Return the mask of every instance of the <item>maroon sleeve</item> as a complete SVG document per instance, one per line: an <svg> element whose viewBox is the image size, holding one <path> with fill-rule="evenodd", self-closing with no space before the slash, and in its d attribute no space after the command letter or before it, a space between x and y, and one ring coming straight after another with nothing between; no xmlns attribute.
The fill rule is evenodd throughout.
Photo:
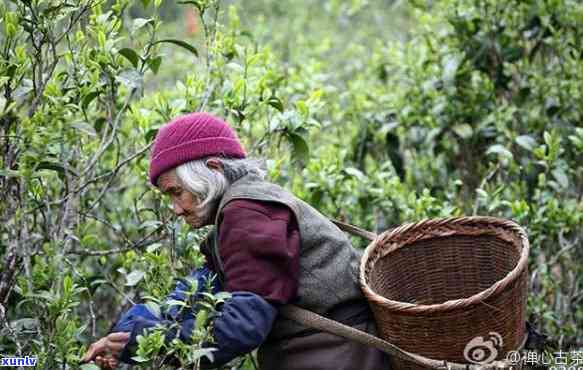
<svg viewBox="0 0 583 370"><path fill-rule="evenodd" d="M223 217L219 229L219 252L223 265L226 291L248 291L259 295L271 303L282 304L289 302L296 296L298 282L300 237L296 219L292 211L285 205L273 202L238 199L231 201L223 210Z"/></svg>

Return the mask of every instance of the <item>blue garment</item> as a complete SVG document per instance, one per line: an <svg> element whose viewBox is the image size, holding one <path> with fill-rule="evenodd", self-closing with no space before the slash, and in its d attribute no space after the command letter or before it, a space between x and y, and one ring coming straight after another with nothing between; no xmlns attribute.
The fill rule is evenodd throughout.
<svg viewBox="0 0 583 370"><path fill-rule="evenodd" d="M214 321L214 338L216 343L211 346L218 349L213 353L215 361L211 364L203 358L202 368L213 368L224 364L237 357L252 351L264 342L271 329L277 314L277 309L260 296L250 292L233 292L231 299L226 300Z"/></svg>
<svg viewBox="0 0 583 370"><path fill-rule="evenodd" d="M248 292L232 292L231 297L224 302L217 310L217 314L214 319L213 332L215 343L204 345L218 349L213 352L214 359L212 363L204 358L202 362L202 368L212 368L223 365L236 357L252 351L264 341L270 331L277 314L277 309L258 295ZM181 311L181 306L175 305L162 312L159 318L143 304L137 304L125 313L110 332L122 331L131 333L128 343L120 355L120 361L132 364L136 362L130 359L134 354L137 347L137 336L143 334L145 330L159 326L168 328L165 339L167 343L177 337L185 343L190 343L192 333L196 323L196 305L192 305L188 310ZM210 272L206 267L193 272L190 276L196 280L198 284L195 296L199 296L204 290L208 280L212 283L212 294L220 290L216 279L210 279ZM167 297L166 302L170 300L184 301L190 288L190 284L186 279L178 283L174 291Z"/></svg>
<svg viewBox="0 0 583 370"><path fill-rule="evenodd" d="M207 291L213 294L218 293L221 289L218 279L206 266L195 270L189 275L187 279L180 279L174 291L167 296L165 302L167 305L169 301L174 300L184 302L188 298L187 295L191 290L192 286L191 282L196 282L196 289L194 294L190 298L190 307L195 307L194 302L199 298L201 293ZM182 312L183 306L177 305L172 305L162 312L165 318L173 320L182 320L194 317L194 313L189 310Z"/></svg>
<svg viewBox="0 0 583 370"><path fill-rule="evenodd" d="M128 342L120 354L119 359L123 362L131 364L137 363L131 359L134 355L137 348L137 336L143 334L146 329L155 327L161 325L166 325L170 323L170 321L163 320L150 311L145 304L136 304L123 314L116 324L109 333L118 332L130 332L130 337Z"/></svg>

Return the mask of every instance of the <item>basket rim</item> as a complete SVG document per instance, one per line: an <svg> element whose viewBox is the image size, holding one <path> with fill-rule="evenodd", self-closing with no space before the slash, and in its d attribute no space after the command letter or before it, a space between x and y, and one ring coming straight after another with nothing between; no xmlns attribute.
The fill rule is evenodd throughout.
<svg viewBox="0 0 583 370"><path fill-rule="evenodd" d="M361 258L359 276L360 285L368 301L372 301L377 304L381 304L386 308L396 312L411 314L423 314L447 312L479 304L490 297L503 291L510 285L515 282L526 268L530 246L525 230L515 222L507 219L488 216L462 216L458 217L424 219L418 222L404 224L398 227L386 231L377 236L367 247ZM384 297L375 292L368 284L365 269L372 253L378 246L380 242L391 238L398 234L425 227L449 225L465 225L468 224L489 224L512 231L518 235L522 244L521 254L515 267L505 276L486 289L469 297L450 300L444 302L432 304L419 304L396 301Z"/></svg>

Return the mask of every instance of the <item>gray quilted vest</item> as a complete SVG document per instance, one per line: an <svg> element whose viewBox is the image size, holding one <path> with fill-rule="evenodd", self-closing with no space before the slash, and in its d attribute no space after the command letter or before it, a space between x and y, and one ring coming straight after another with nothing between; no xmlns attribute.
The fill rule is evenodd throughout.
<svg viewBox="0 0 583 370"><path fill-rule="evenodd" d="M253 174L248 174L233 182L221 200L217 209L214 232L214 241L210 247L210 253L220 279L223 280L223 269L218 250L218 237L222 210L228 202L234 199L249 199L282 203L292 210L298 223L301 243L299 260L300 266L297 297L291 303L323 315L339 304L353 300L364 299L358 283L358 275L359 263L362 252L352 247L350 240L338 227L312 207L280 186L266 181ZM306 328L292 321L278 316L267 340L275 340L292 337Z"/></svg>

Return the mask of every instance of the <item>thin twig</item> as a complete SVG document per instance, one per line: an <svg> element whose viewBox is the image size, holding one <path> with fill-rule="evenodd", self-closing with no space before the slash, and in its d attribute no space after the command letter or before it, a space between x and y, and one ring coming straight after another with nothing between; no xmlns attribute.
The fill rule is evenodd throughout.
<svg viewBox="0 0 583 370"><path fill-rule="evenodd" d="M133 160L137 157L143 155L153 145L153 141L136 152L120 162L116 167L109 171L105 173L95 177L87 181L78 187L74 192L80 192L89 185L110 176L115 176L122 168L124 166L128 163Z"/></svg>
<svg viewBox="0 0 583 370"><path fill-rule="evenodd" d="M137 90L137 88L132 88L130 93L126 99L123 106L117 114L112 124L112 131L110 136L108 140L103 144L90 161L86 168L82 172L81 176L86 175L95 165L100 157L104 154L107 149L113 142L115 138L123 115L129 106L130 102Z"/></svg>
<svg viewBox="0 0 583 370"><path fill-rule="evenodd" d="M42 78L43 73L42 68L42 64L40 64L39 73L40 74L39 78L41 79L40 84L35 91L35 96L31 104L28 114L31 118L36 111L37 107L41 100L44 96L43 91L50 80L51 79L60 59L57 53L55 40L51 39L50 48L52 52L52 56L53 60L46 73L46 76L44 80ZM31 35L33 37L35 36Z"/></svg>
<svg viewBox="0 0 583 370"><path fill-rule="evenodd" d="M5 327L8 332L10 337L13 338L13 342L14 342L17 348L17 352L19 356L22 356L22 346L18 340L17 341L17 336L14 331L10 325L6 316L6 311L3 305L1 303L0 305L0 323Z"/></svg>
<svg viewBox="0 0 583 370"><path fill-rule="evenodd" d="M69 199L71 197L77 194L85 189L89 185L110 176L116 175L122 168L124 166L139 156L144 154L151 146L154 143L150 143L125 159L121 162L114 168L107 172L91 179L80 185L75 189L66 193L66 195L59 199L54 201L48 201L38 206L33 208L26 213L32 213L36 212L39 208L49 208L52 206L58 206Z"/></svg>
<svg viewBox="0 0 583 370"><path fill-rule="evenodd" d="M128 246L106 250L100 251L74 250L67 251L67 254L71 254L83 256L103 256L120 253L130 250L142 248L162 240L166 237L163 235L157 238L148 241L149 238L161 229L162 229L164 225L160 225L160 226L148 234L138 241Z"/></svg>
<svg viewBox="0 0 583 370"><path fill-rule="evenodd" d="M579 240L577 237L572 243L568 243L565 239L562 231L560 231L558 235L559 241L559 242L562 247L557 253L553 255L552 259L548 262L547 266L553 266L563 254L574 248L578 245Z"/></svg>
<svg viewBox="0 0 583 370"><path fill-rule="evenodd" d="M129 296L119 289L111 277L107 276L105 276L107 282L117 293L121 295L131 303L131 305L135 305L135 302Z"/></svg>
<svg viewBox="0 0 583 370"><path fill-rule="evenodd" d="M495 168L489 173L486 176L482 181L479 186L478 189L483 189L488 182L492 179L500 168L500 164L497 164ZM476 199L473 210L472 214L476 216L478 211L479 205L479 197L476 197Z"/></svg>
<svg viewBox="0 0 583 370"><path fill-rule="evenodd" d="M125 243L130 244L132 244L131 240L130 240L125 232L121 229L117 227L116 227L108 221L97 216L91 213L80 210L78 213L82 216L95 220L111 229L115 234L121 236Z"/></svg>
<svg viewBox="0 0 583 370"><path fill-rule="evenodd" d="M59 44L65 36L66 37L67 37L72 29L80 20L83 15L90 9L100 4L106 3L105 2L105 0L101 0L103 1L97 2L89 3L82 7L77 16L72 15L69 22L68 26L64 32L59 36L55 39L55 44Z"/></svg>
<svg viewBox="0 0 583 370"><path fill-rule="evenodd" d="M95 313L94 306L93 296L90 291L87 287L87 291L89 295L89 308L91 320L92 330L92 337L96 337L96 317ZM76 275L84 281L85 285L89 286L89 282L84 275L79 272L75 267L75 264L68 259L64 258L65 261L70 267Z"/></svg>

